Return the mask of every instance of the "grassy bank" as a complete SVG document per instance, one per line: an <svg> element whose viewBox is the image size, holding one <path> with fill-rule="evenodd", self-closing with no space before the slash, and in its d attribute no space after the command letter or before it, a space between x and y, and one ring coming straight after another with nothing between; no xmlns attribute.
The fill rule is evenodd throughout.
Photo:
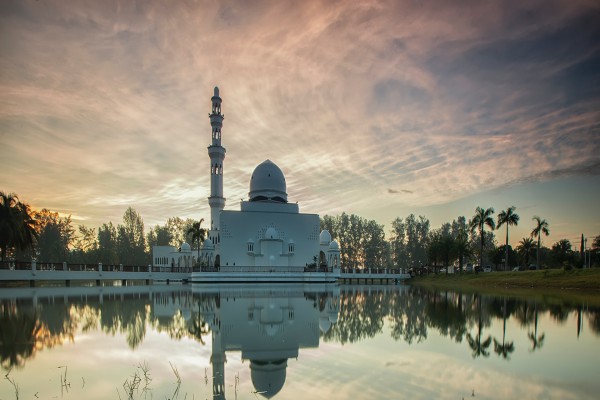
<svg viewBox="0 0 600 400"><path fill-rule="evenodd" d="M589 291L600 291L600 269L589 269L583 270L575 269L570 271L554 270L507 272L448 274L430 275L413 279L412 284L458 289L505 288L568 289L579 289Z"/></svg>

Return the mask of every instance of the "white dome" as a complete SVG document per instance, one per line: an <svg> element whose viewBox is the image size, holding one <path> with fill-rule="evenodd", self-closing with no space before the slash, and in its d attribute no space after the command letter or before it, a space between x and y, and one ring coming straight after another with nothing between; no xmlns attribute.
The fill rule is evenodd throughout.
<svg viewBox="0 0 600 400"><path fill-rule="evenodd" d="M274 227L270 227L266 230L265 235L265 239L269 240L270 239L278 239L278 234Z"/></svg>
<svg viewBox="0 0 600 400"><path fill-rule="evenodd" d="M321 316L319 320L319 327L322 333L327 333L330 329L332 324L331 323L329 319L325 316Z"/></svg>
<svg viewBox="0 0 600 400"><path fill-rule="evenodd" d="M187 243L184 242L181 246L181 248L180 246L181 251L191 251L191 246Z"/></svg>
<svg viewBox="0 0 600 400"><path fill-rule="evenodd" d="M249 197L250 201L272 200L287 203L286 180L280 168L270 160L267 160L256 167L251 177Z"/></svg>
<svg viewBox="0 0 600 400"><path fill-rule="evenodd" d="M269 399L279 393L284 385L286 378L287 359L282 359L273 361L263 360L250 360L251 379L256 392Z"/></svg>
<svg viewBox="0 0 600 400"><path fill-rule="evenodd" d="M328 245L331 241L332 240L331 235L327 230L323 230L320 234L320 240L319 238L320 244L323 244Z"/></svg>
<svg viewBox="0 0 600 400"><path fill-rule="evenodd" d="M338 250L340 249L339 245L337 241L333 240L329 245L329 250Z"/></svg>
<svg viewBox="0 0 600 400"><path fill-rule="evenodd" d="M215 246L210 238L206 238L208 239L204 240L202 248L205 249L211 249Z"/></svg>

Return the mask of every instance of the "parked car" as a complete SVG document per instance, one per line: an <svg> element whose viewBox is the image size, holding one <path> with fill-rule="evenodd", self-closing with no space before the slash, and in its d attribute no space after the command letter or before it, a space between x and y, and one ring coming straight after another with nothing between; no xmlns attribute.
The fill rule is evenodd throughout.
<svg viewBox="0 0 600 400"><path fill-rule="evenodd" d="M511 270L514 272L518 272L520 271L520 267L516 266L518 267L515 267Z"/></svg>
<svg viewBox="0 0 600 400"><path fill-rule="evenodd" d="M492 270L491 266L486 266L483 271L484 272L492 272Z"/></svg>
<svg viewBox="0 0 600 400"><path fill-rule="evenodd" d="M473 272L473 265L470 263L469 262L466 266L466 267L465 271L468 272Z"/></svg>
<svg viewBox="0 0 600 400"><path fill-rule="evenodd" d="M483 272L483 267L479 265L476 265L474 268L474 269L476 273Z"/></svg>

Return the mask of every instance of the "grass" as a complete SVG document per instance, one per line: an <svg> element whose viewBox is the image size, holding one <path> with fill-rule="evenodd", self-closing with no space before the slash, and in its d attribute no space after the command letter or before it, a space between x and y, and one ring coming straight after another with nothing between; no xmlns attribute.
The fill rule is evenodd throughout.
<svg viewBox="0 0 600 400"><path fill-rule="evenodd" d="M558 270L524 271L516 272L507 272L448 274L429 275L412 279L411 284L428 288L439 289L447 289L468 292L481 292L496 295L507 295L519 297L537 297L548 302L562 302L566 301L600 306L600 269L575 269L570 271Z"/></svg>
<svg viewBox="0 0 600 400"><path fill-rule="evenodd" d="M557 270L524 271L514 272L471 273L455 274L439 274L435 275L431 274L423 277L417 277L412 281L416 284L449 285L467 286L476 288L483 287L544 288L600 290L600 269L574 269L569 271Z"/></svg>

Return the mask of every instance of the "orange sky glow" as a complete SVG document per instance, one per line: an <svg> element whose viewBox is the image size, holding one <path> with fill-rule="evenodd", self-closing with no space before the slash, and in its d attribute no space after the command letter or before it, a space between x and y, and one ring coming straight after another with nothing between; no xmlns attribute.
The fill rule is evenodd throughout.
<svg viewBox="0 0 600 400"><path fill-rule="evenodd" d="M522 220L510 236L513 244L532 231L534 214L549 220L551 234L545 245L567 237L578 250L580 235L600 236L600 27L600 3L591 0L486 2L474 1L173 1L8 1L0 3L0 191L13 192L35 208L48 208L73 217L74 223L94 227L109 221L118 222L129 205L141 213L147 229L173 216L208 220L210 122L207 117L214 85L220 87L224 113L223 144L228 151L224 164L224 190L228 209L237 209L240 199L247 198L249 179L254 167L267 158L278 164L286 176L290 201L298 201L302 212L336 215L344 211L379 221L389 234L392 219L412 213L429 217L433 229L461 215L471 218L477 205L503 210L514 204ZM496 233L502 244L504 231Z"/></svg>

